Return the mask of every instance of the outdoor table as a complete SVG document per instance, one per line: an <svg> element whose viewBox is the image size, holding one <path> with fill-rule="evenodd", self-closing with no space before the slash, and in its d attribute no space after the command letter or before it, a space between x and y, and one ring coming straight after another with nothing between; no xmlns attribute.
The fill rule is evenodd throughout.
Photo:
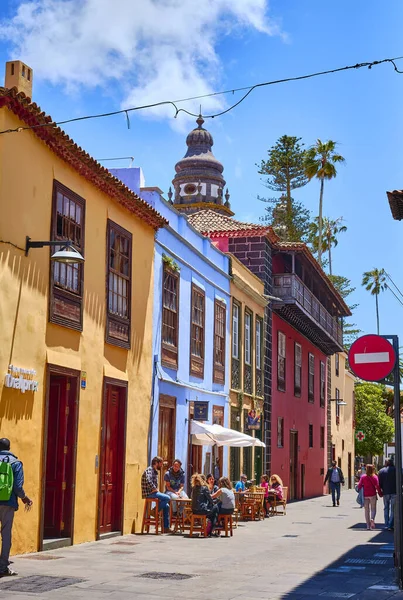
<svg viewBox="0 0 403 600"><path fill-rule="evenodd" d="M179 498L174 500L177 506L177 512L176 516L175 521L174 533L177 533L179 530L182 534L185 530L186 522L189 518L188 512L191 507L192 500L188 498Z"/></svg>

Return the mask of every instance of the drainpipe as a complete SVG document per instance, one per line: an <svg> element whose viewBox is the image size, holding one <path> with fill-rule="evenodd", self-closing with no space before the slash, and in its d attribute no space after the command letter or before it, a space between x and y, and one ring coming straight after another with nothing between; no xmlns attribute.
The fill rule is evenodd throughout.
<svg viewBox="0 0 403 600"><path fill-rule="evenodd" d="M152 388L151 391L150 414L149 419L148 444L148 460L147 464L150 465L152 457L151 456L152 451L153 433L153 421L155 398L155 388L157 376L158 354L154 355L153 366Z"/></svg>

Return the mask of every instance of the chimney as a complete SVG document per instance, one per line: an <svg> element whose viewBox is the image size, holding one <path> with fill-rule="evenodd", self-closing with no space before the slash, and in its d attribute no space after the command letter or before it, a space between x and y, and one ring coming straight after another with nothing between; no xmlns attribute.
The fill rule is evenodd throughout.
<svg viewBox="0 0 403 600"><path fill-rule="evenodd" d="M12 89L10 88L16 87L19 92L23 92L27 97L32 98L33 73L32 69L21 61L10 61L6 63L5 80L5 88Z"/></svg>

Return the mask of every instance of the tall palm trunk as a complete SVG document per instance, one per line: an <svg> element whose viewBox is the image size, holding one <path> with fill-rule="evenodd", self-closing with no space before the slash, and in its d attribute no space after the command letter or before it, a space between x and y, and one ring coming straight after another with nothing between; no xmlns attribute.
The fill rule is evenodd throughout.
<svg viewBox="0 0 403 600"><path fill-rule="evenodd" d="M318 262L321 267L322 265L322 242L323 214L323 200L324 184L324 180L325 179L321 178L320 191L319 207L318 226L319 230L318 237Z"/></svg>
<svg viewBox="0 0 403 600"><path fill-rule="evenodd" d="M327 233L326 237L327 237L328 250L329 270L329 274L332 275L332 264L331 245L331 233L330 226L328 223Z"/></svg>
<svg viewBox="0 0 403 600"><path fill-rule="evenodd" d="M376 304L376 310L377 328L377 334L379 335L380 330L379 325L379 316L378 299L378 294L375 294Z"/></svg>

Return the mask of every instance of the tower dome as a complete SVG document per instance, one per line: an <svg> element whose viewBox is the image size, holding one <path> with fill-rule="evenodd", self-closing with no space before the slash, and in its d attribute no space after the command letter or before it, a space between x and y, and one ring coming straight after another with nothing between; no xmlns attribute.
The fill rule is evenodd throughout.
<svg viewBox="0 0 403 600"><path fill-rule="evenodd" d="M230 209L228 189L224 197L225 181L222 174L224 169L223 165L217 160L212 151L212 147L214 143L211 133L203 128L204 120L199 114L196 127L187 135L186 142L188 148L184 158L178 161L175 167L176 174L172 182L175 190L174 203L176 208L190 213L205 209L213 209L228 215L233 215Z"/></svg>

